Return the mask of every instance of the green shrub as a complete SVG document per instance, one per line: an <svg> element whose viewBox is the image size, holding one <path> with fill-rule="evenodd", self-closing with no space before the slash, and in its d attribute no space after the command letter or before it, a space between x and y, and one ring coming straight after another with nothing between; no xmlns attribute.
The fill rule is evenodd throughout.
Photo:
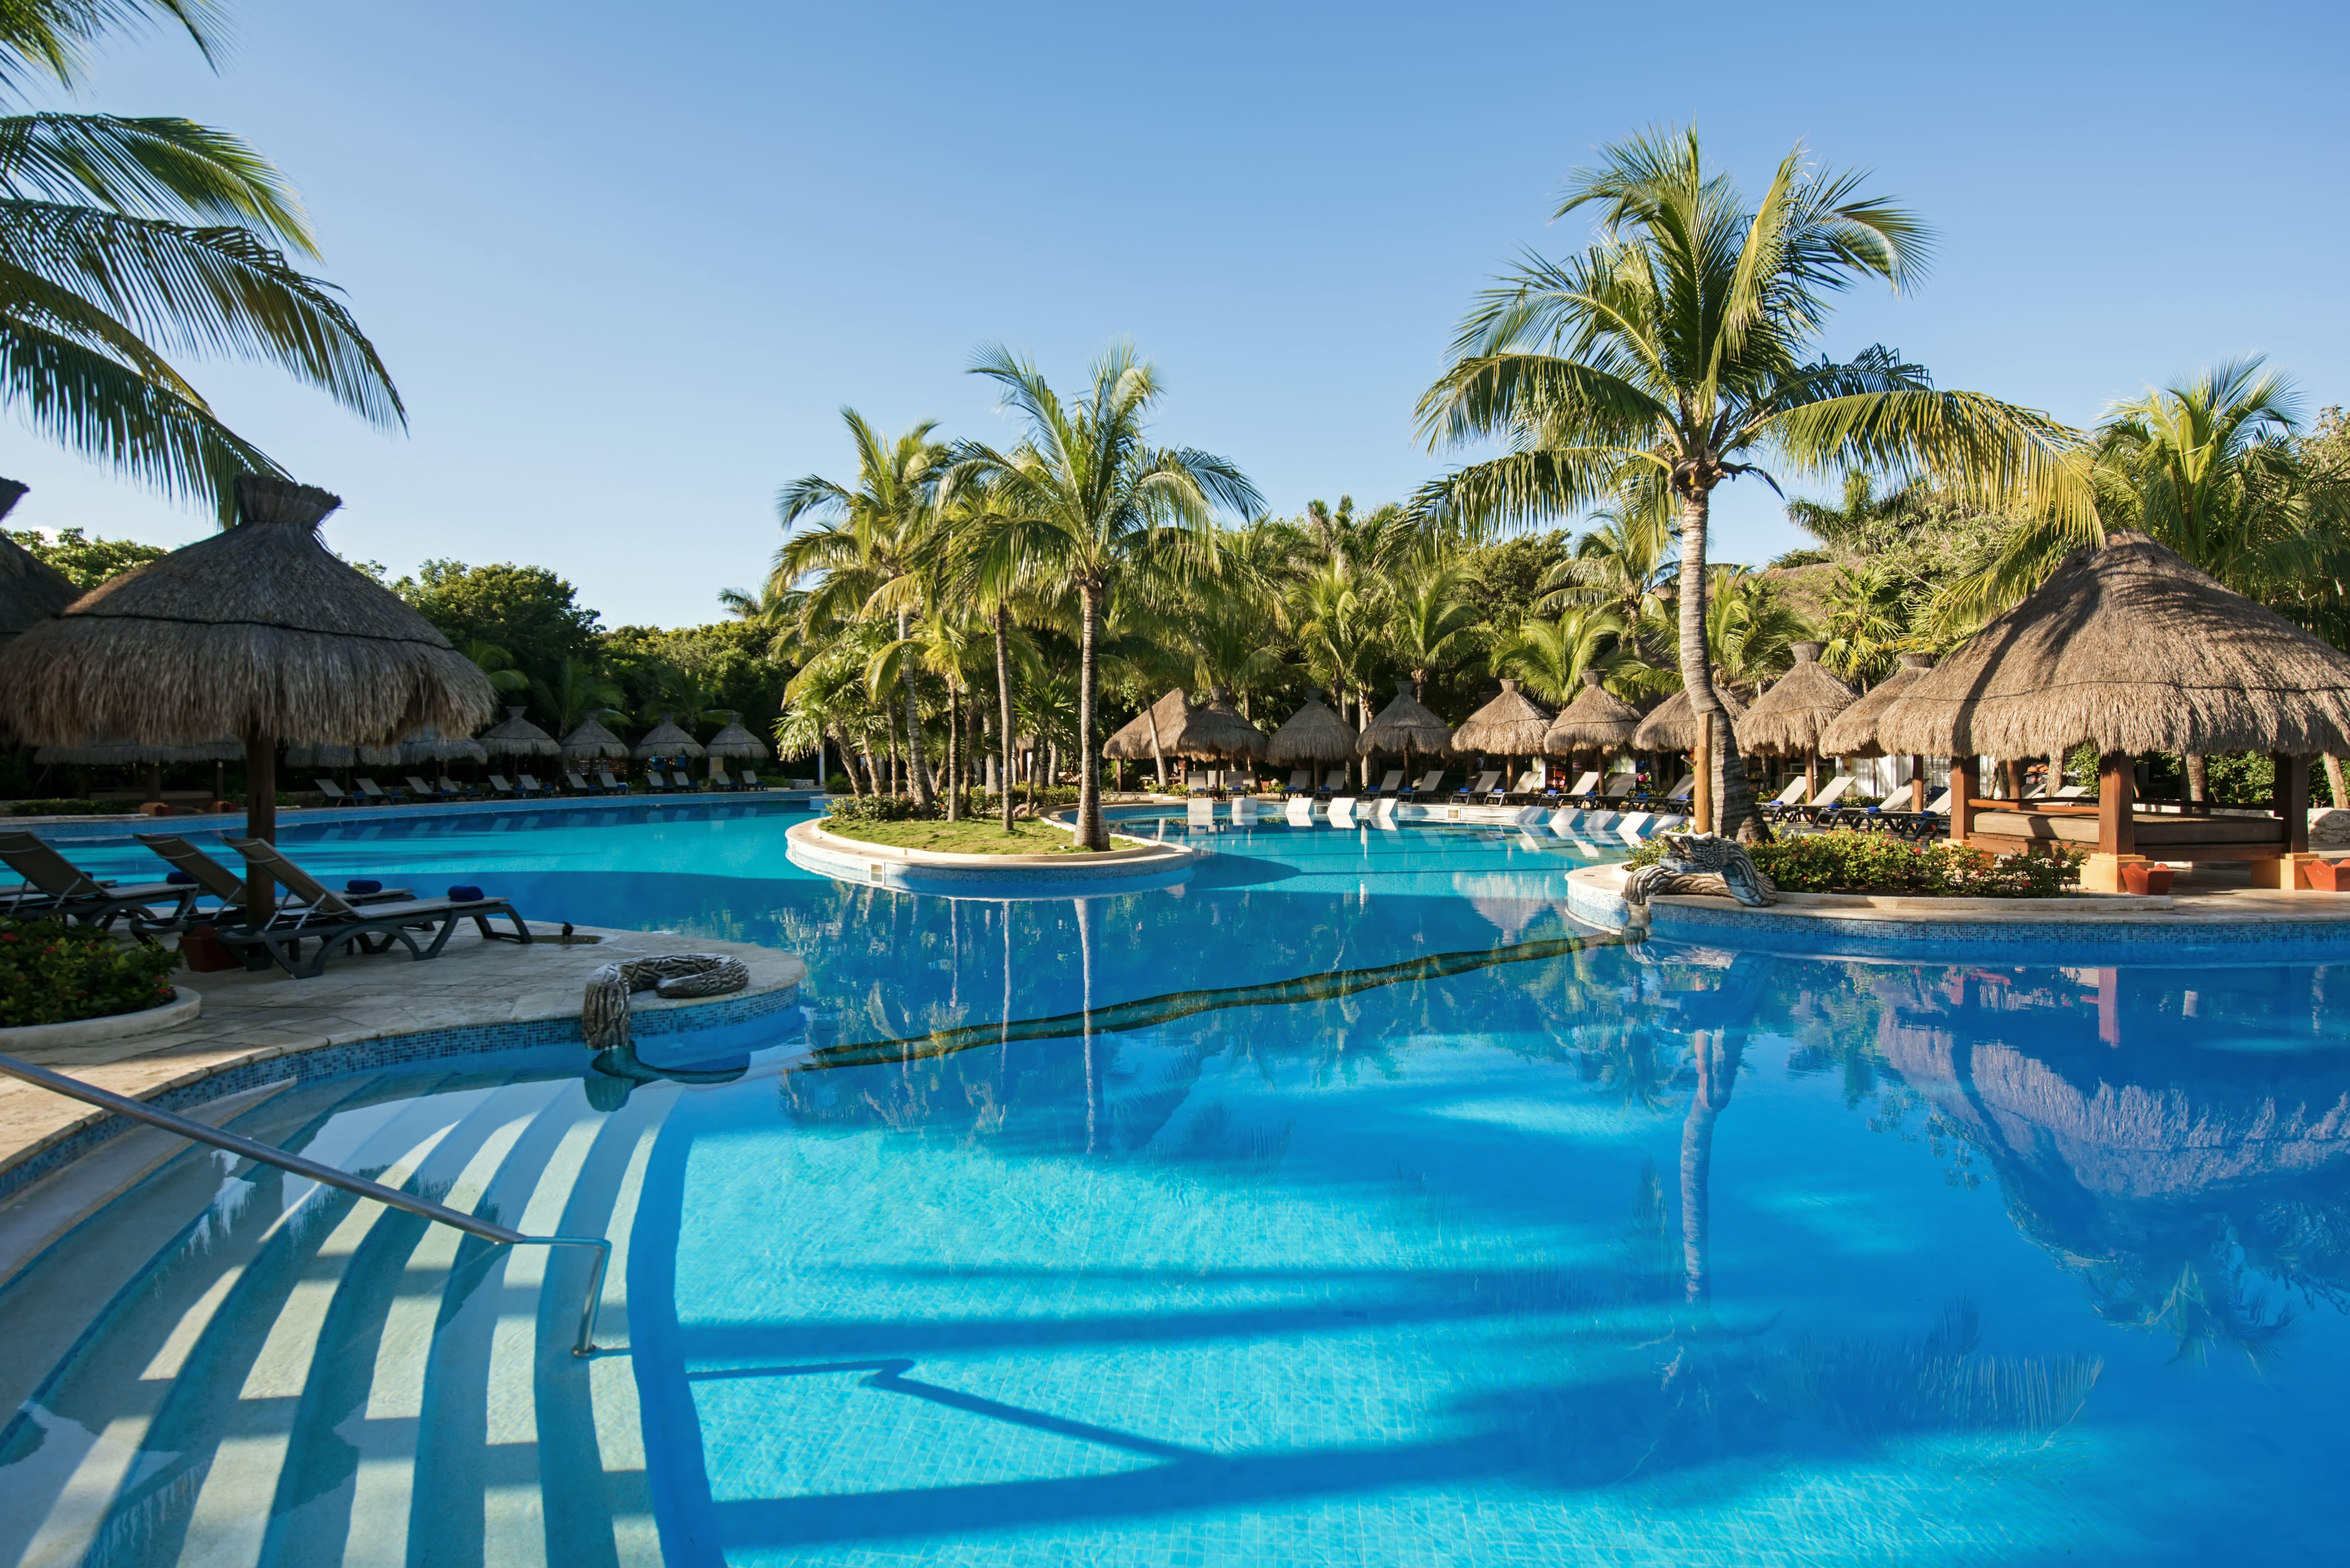
<svg viewBox="0 0 2350 1568"><path fill-rule="evenodd" d="M146 1009L169 1001L173 988L170 977L182 962L177 950L120 941L96 929L59 920L14 920L0 917L0 1027L16 1027L103 1017Z"/></svg>
<svg viewBox="0 0 2350 1568"><path fill-rule="evenodd" d="M1749 848L1757 867L1784 891L1895 894L1930 897L1999 898L2054 898L2074 890L2084 853L2055 846L2044 852L2002 855L1939 839L1919 844L1883 833L1835 831L1786 837ZM1636 867L1660 861L1667 847L1661 840L1651 840L1632 856L1627 863Z"/></svg>
<svg viewBox="0 0 2350 1568"><path fill-rule="evenodd" d="M923 820L943 815L936 808L924 808L910 797L891 795L833 797L827 803L828 816L845 821L858 822L889 822Z"/></svg>
<svg viewBox="0 0 2350 1568"><path fill-rule="evenodd" d="M7 803L9 815L20 816L74 815L109 815L120 811L120 805L73 798L16 799Z"/></svg>

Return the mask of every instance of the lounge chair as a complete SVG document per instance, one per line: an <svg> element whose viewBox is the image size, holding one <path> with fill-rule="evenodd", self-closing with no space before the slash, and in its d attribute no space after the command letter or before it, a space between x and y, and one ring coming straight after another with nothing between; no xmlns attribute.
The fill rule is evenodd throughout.
<svg viewBox="0 0 2350 1568"><path fill-rule="evenodd" d="M564 774L564 786L575 794L586 794L593 793L589 784L582 774L576 770L569 770Z"/></svg>
<svg viewBox="0 0 2350 1568"><path fill-rule="evenodd" d="M1523 773L1516 783L1502 793L1502 803L1506 804L1513 802L1523 803L1531 800L1542 791L1545 770L1538 767L1531 767Z"/></svg>
<svg viewBox="0 0 2350 1568"><path fill-rule="evenodd" d="M133 932L143 937L158 929L169 929L186 916L200 894L196 885L164 882L125 885L90 877L32 832L0 832L0 860L25 879L25 885L0 904L0 913L28 919L59 919L76 920L104 929L126 917ZM172 904L171 913L159 919L150 916L151 906Z"/></svg>
<svg viewBox="0 0 2350 1568"><path fill-rule="evenodd" d="M514 785L504 775L493 774L486 775L487 785L493 797L512 798L516 793Z"/></svg>
<svg viewBox="0 0 2350 1568"><path fill-rule="evenodd" d="M1472 784L1465 784L1455 792L1454 799L1457 803L1467 804L1494 793L1496 784L1502 775L1498 770L1482 772Z"/></svg>
<svg viewBox="0 0 2350 1568"><path fill-rule="evenodd" d="M1597 770L1584 772L1569 788L1556 793L1561 805L1587 805L1596 798L1596 792L1603 777Z"/></svg>
<svg viewBox="0 0 2350 1568"><path fill-rule="evenodd" d="M335 954L355 945L367 953L383 952L397 940L419 961L437 956L460 921L471 919L484 940L514 940L527 945L534 939L518 913L505 898L396 900L364 905L330 890L271 846L253 838L227 837L225 843L302 901L297 912L283 913L267 924L224 934L233 941L259 944L273 961L296 978L317 977ZM301 959L300 942L316 940L317 950L306 964ZM512 920L513 935L492 928L493 917ZM430 943L420 947L415 932L432 932Z"/></svg>
<svg viewBox="0 0 2350 1568"><path fill-rule="evenodd" d="M1314 794L1315 789L1312 771L1308 768L1298 768L1294 770L1284 790L1284 796L1291 798Z"/></svg>
<svg viewBox="0 0 2350 1568"><path fill-rule="evenodd" d="M553 793L536 780L534 776L526 773L519 773L515 780L518 794L528 797L536 797Z"/></svg>
<svg viewBox="0 0 2350 1568"><path fill-rule="evenodd" d="M1404 776L1403 770L1396 769L1387 771L1378 785L1366 792L1365 798L1375 801L1378 799L1394 795L1400 788Z"/></svg>
<svg viewBox="0 0 2350 1568"><path fill-rule="evenodd" d="M1336 795L1347 787L1347 770L1343 766L1328 770L1322 784L1315 793L1317 798L1326 799Z"/></svg>
<svg viewBox="0 0 2350 1568"><path fill-rule="evenodd" d="M1776 821L1787 816L1803 803L1809 788L1806 777L1799 776L1790 782L1776 797L1761 805L1759 811L1766 821Z"/></svg>
<svg viewBox="0 0 2350 1568"><path fill-rule="evenodd" d="M347 806L354 804L352 797L346 794L336 782L330 779L314 779L314 785L324 797L326 805L337 806Z"/></svg>
<svg viewBox="0 0 2350 1568"><path fill-rule="evenodd" d="M1905 836L1921 838L1931 836L1944 829L1952 792L1947 787L1936 794L1921 810L1907 812L1887 824L1889 829Z"/></svg>
<svg viewBox="0 0 2350 1568"><path fill-rule="evenodd" d="M370 777L358 777L353 781L361 799L368 804L387 805L399 804L401 798L400 792L385 790Z"/></svg>
<svg viewBox="0 0 2350 1568"><path fill-rule="evenodd" d="M1899 785L1879 804L1872 806L1841 805L1826 815L1825 825L1857 829L1875 829L1888 826L1890 819L1908 814L1914 793L1914 785L1906 782Z"/></svg>
<svg viewBox="0 0 2350 1568"><path fill-rule="evenodd" d="M680 792L693 793L697 787L689 774L681 770L672 771L671 776L674 788Z"/></svg>
<svg viewBox="0 0 2350 1568"><path fill-rule="evenodd" d="M420 801L435 798L436 791L418 775L405 775L405 783L408 794L414 799Z"/></svg>
<svg viewBox="0 0 2350 1568"><path fill-rule="evenodd" d="M598 792L608 794L627 794L629 786L619 779L608 770L598 770L596 774Z"/></svg>
<svg viewBox="0 0 2350 1568"><path fill-rule="evenodd" d="M1416 800L1424 795L1440 794L1445 770L1440 767L1429 770L1419 780L1409 786L1402 793L1402 799Z"/></svg>
<svg viewBox="0 0 2350 1568"><path fill-rule="evenodd" d="M1818 825L1836 805L1856 782L1855 775L1840 774L1830 779L1808 805L1799 807L1794 814L1808 823Z"/></svg>
<svg viewBox="0 0 2350 1568"><path fill-rule="evenodd" d="M222 919L233 915L246 925L246 898L250 884L182 837L166 835L133 835L135 839L159 855L176 870L190 877L202 894L209 894L221 901L213 910L189 909L184 923ZM344 892L339 897L359 905L405 900L413 897L408 888L383 888L372 893ZM277 899L276 915L300 910L304 902L289 889Z"/></svg>
<svg viewBox="0 0 2350 1568"><path fill-rule="evenodd" d="M467 787L461 784L443 774L435 781L433 794L438 798L445 800L461 800L467 797L471 792Z"/></svg>

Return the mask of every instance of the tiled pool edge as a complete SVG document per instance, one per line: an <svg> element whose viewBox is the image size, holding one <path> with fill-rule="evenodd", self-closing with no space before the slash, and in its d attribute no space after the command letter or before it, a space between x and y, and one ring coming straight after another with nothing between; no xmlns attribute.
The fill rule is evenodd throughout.
<svg viewBox="0 0 2350 1568"><path fill-rule="evenodd" d="M445 1058L565 1044L586 1046L577 1016L569 1016L432 1029L258 1054L200 1070L140 1098L161 1108L180 1111L269 1084L312 1082L352 1073ZM0 1203L138 1125L110 1112L99 1112L0 1159ZM632 1019L632 1031L639 1038L765 1018L799 1005L800 981L757 992L639 1012Z"/></svg>
<svg viewBox="0 0 2350 1568"><path fill-rule="evenodd" d="M275 820L281 828L328 824L356 825L426 818L444 819L466 815L559 812L633 806L779 805L799 809L820 808L827 797L822 792L770 789L758 791L716 791L652 794L570 795L511 799L486 798L385 805L289 807L279 810ZM0 818L0 825L31 833L57 844L118 842L140 833L244 833L246 815L241 810L228 813L182 814L161 817L114 815L87 817Z"/></svg>

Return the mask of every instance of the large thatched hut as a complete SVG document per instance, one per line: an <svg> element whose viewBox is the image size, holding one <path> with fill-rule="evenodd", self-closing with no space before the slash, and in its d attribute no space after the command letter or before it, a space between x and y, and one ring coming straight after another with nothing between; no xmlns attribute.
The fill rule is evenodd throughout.
<svg viewBox="0 0 2350 1568"><path fill-rule="evenodd" d="M2094 849L2083 886L2110 892L2122 867L2148 854L2168 860L2251 860L2256 885L2292 888L2306 849L2307 758L2350 750L2350 656L2220 584L2139 531L2125 530L2068 556L2044 584L1908 687L1877 720L1877 741L1888 752L1951 755L1954 779L1970 780L1977 756L2004 759L2061 754L2085 742L2104 759L2094 808L2056 802L1973 801L1964 787L1953 792L1951 836L1998 849L2056 842ZM2265 752L2279 760L2272 816L2141 815L2133 807L2135 756L2146 753Z"/></svg>
<svg viewBox="0 0 2350 1568"><path fill-rule="evenodd" d="M1642 720L1632 740L1633 750L1642 753L1693 752L1698 742L1698 725L1685 688L1674 693ZM1742 737L1741 723L1748 710L1724 687L1716 685L1716 696L1735 733Z"/></svg>
<svg viewBox="0 0 2350 1568"><path fill-rule="evenodd" d="M81 592L63 575L0 533L0 643L5 643L36 623L62 612ZM0 478L0 519L4 519L29 488L18 482Z"/></svg>
<svg viewBox="0 0 2350 1568"><path fill-rule="evenodd" d="M1543 741L1552 718L1519 691L1515 679L1503 679L1499 695L1481 708L1452 732L1450 746L1456 753L1490 755L1509 758L1542 755Z"/></svg>
<svg viewBox="0 0 2350 1568"><path fill-rule="evenodd" d="M716 759L764 761L770 756L770 749L741 723L738 716L731 720L705 746L706 754Z"/></svg>
<svg viewBox="0 0 2350 1568"><path fill-rule="evenodd" d="M163 745L199 743L229 733L246 743L249 834L274 839L276 743L280 736L382 745L421 725L469 734L495 711L488 678L408 604L327 550L317 531L340 498L289 481L246 476L237 481L238 524L107 582L0 648L0 721L34 744L74 744L102 737ZM255 908L270 908L270 883L256 875L250 894Z"/></svg>
<svg viewBox="0 0 2350 1568"><path fill-rule="evenodd" d="M1418 700L1412 680L1399 680L1395 695L1360 735L1357 747L1364 757L1380 753L1403 755L1407 761L1415 754L1440 756L1452 744L1452 729Z"/></svg>
<svg viewBox="0 0 2350 1568"><path fill-rule="evenodd" d="M487 758L486 749L480 742L470 737L445 735L432 726L425 726L401 738L398 749L400 763L411 767L428 764L444 765L452 762L485 763Z"/></svg>
<svg viewBox="0 0 2350 1568"><path fill-rule="evenodd" d="M1557 714L1544 732L1543 749L1547 755L1566 756L1586 752L1605 753L1621 751L1630 745L1641 722L1640 714L1630 704L1606 689L1602 671L1586 669L1581 672L1582 691Z"/></svg>
<svg viewBox="0 0 2350 1568"><path fill-rule="evenodd" d="M1825 755L1873 757L1887 754L1877 740L1877 722L1887 709L1934 665L1933 655L1913 652L1901 654L1899 667L1834 718L1820 737L1819 750Z"/></svg>
<svg viewBox="0 0 2350 1568"><path fill-rule="evenodd" d="M558 756L561 745L544 730L525 717L525 710L520 706L507 706L505 720L479 736L479 742L487 756L522 758Z"/></svg>
<svg viewBox="0 0 2350 1568"><path fill-rule="evenodd" d="M1262 756L1268 738L1241 714L1223 688L1212 689L1208 701L1191 709L1172 749L1180 756L1206 760L1246 760Z"/></svg>
<svg viewBox="0 0 2350 1568"><path fill-rule="evenodd" d="M1318 690L1309 688L1296 711L1268 739L1264 757L1271 765L1295 768L1351 760L1355 754L1357 732L1319 699Z"/></svg>

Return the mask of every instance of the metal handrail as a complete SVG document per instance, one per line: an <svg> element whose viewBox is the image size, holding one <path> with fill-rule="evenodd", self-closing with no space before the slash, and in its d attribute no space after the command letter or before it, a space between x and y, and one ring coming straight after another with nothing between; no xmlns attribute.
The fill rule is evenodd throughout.
<svg viewBox="0 0 2350 1568"><path fill-rule="evenodd" d="M584 1357L595 1354L594 1334L612 1246L606 1238L556 1235L533 1236L252 1139L228 1132L5 1054L0 1054L0 1073L203 1144L363 1197L501 1245L588 1246L597 1250L572 1354Z"/></svg>

